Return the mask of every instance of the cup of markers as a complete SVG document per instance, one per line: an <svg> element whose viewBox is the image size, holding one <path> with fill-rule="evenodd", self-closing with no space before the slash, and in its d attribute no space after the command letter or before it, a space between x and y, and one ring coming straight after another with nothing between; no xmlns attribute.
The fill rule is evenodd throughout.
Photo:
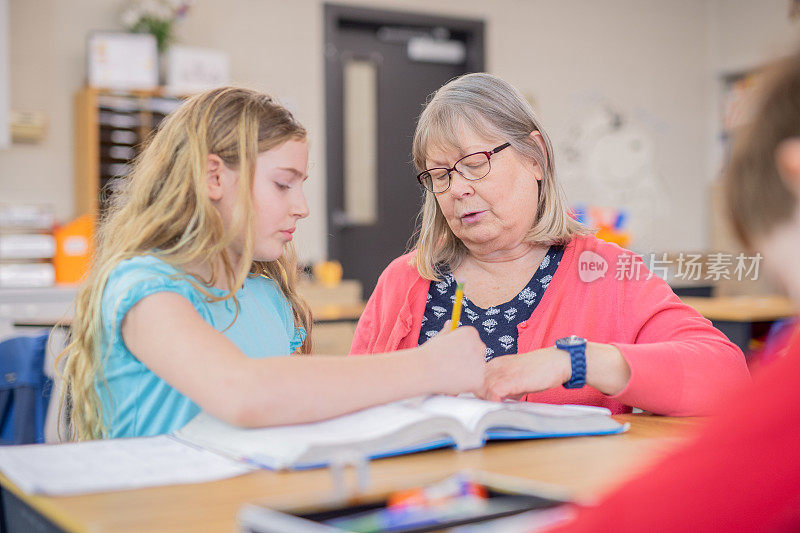
<svg viewBox="0 0 800 533"><path fill-rule="evenodd" d="M485 487L463 476L456 475L433 485L396 492L389 496L386 507L352 516L326 521L328 525L356 533L368 533L386 531L403 530L435 526L468 516L480 516L488 507L488 494Z"/></svg>

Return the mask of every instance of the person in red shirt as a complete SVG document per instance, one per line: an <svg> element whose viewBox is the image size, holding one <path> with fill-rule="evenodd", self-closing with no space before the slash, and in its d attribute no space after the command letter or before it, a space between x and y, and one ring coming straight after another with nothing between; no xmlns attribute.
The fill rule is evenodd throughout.
<svg viewBox="0 0 800 533"><path fill-rule="evenodd" d="M800 334L794 332L784 356L760 373L751 389L739 393L696 439L679 449L646 472L603 497L595 506L579 508L574 520L555 528L560 532L603 531L728 531L800 531L800 348ZM737 133L726 177L728 203L735 229L748 246L758 248L766 257L766 265L796 303L800 304L800 52L775 65L766 76L767 80L751 122Z"/></svg>

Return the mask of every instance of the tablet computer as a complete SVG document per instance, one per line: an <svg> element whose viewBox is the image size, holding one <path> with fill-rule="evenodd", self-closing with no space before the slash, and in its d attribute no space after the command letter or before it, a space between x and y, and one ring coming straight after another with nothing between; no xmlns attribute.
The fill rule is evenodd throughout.
<svg viewBox="0 0 800 533"><path fill-rule="evenodd" d="M359 497L337 502L323 502L290 508L272 509L263 506L249 505L241 509L237 518L242 531L249 533L284 533L301 532L338 533L342 532L363 533L389 532L402 533L417 533L445 530L471 524L489 524L493 521L533 511L553 509L569 502L564 493L554 488L521 479L479 472L463 472L429 485L390 493Z"/></svg>

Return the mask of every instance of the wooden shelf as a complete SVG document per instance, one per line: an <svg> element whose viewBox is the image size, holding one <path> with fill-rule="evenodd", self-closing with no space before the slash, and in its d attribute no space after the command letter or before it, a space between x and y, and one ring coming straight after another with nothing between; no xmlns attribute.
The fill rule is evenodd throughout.
<svg viewBox="0 0 800 533"><path fill-rule="evenodd" d="M141 150L146 139L168 113L178 107L183 98L165 95L162 90L125 92L88 87L77 92L74 97L75 155L74 161L75 175L75 215L91 214L96 216L103 211L108 183L115 178L126 176L130 170L131 161Z"/></svg>

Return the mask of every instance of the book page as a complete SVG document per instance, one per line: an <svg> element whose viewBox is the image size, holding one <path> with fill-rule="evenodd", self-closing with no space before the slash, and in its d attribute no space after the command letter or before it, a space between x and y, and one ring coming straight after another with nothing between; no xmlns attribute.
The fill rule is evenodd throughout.
<svg viewBox="0 0 800 533"><path fill-rule="evenodd" d="M320 422L259 429L245 429L227 424L203 412L176 433L176 437L199 446L220 452L233 457L254 461L267 468L278 469L291 466L312 447L333 447L377 439L394 433L405 427L430 418L429 413L407 407L400 402L367 409Z"/></svg>
<svg viewBox="0 0 800 533"><path fill-rule="evenodd" d="M607 416L612 413L606 408L592 406L547 404L508 400L503 402L494 402L478 399L471 395L464 395L456 397L436 395L427 398L418 405L419 409L432 414L457 418L470 432L475 432L481 425L484 418L490 413L498 411L519 412L542 417L551 417L560 419Z"/></svg>
<svg viewBox="0 0 800 533"><path fill-rule="evenodd" d="M504 409L504 403L481 400L471 396L465 396L455 397L440 395L427 397L417 408L431 414L439 416L446 416L458 419L463 426L470 432L475 432L484 416L491 412Z"/></svg>
<svg viewBox="0 0 800 533"><path fill-rule="evenodd" d="M186 445L169 436L102 440L77 443L0 447L0 470L23 491L34 494L69 495L139 488L164 485L205 482L232 477L251 471L252 467L231 460L214 453Z"/></svg>

